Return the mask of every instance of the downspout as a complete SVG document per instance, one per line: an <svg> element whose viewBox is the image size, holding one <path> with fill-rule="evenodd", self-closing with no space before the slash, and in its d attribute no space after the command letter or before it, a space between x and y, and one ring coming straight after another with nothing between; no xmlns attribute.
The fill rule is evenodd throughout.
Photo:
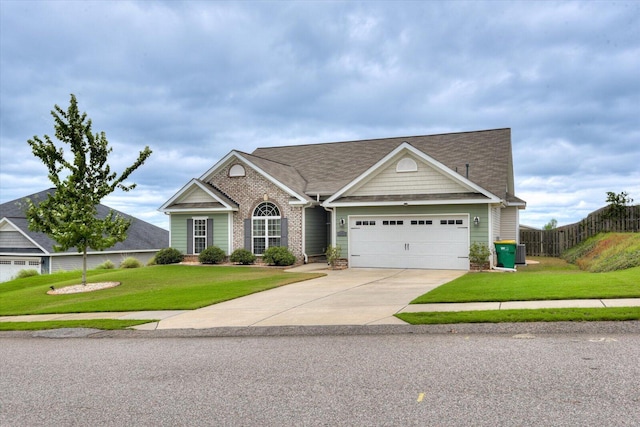
<svg viewBox="0 0 640 427"><path fill-rule="evenodd" d="M334 208L327 207L323 205L322 205L325 210L326 211L331 213L331 237L330 242L329 242L331 246L335 246L335 236L336 232L335 225L336 227L335 220L335 212Z"/></svg>
<svg viewBox="0 0 640 427"><path fill-rule="evenodd" d="M308 264L308 255L306 252L306 209L312 206L313 204L314 203L310 202L308 203L302 207L302 249L304 261L304 264Z"/></svg>
<svg viewBox="0 0 640 427"><path fill-rule="evenodd" d="M495 251L493 243L494 229L493 212L493 208L491 204L487 204L488 210L488 245L490 249L491 254L490 259L490 264L489 269L492 270L494 269L495 265L494 263Z"/></svg>

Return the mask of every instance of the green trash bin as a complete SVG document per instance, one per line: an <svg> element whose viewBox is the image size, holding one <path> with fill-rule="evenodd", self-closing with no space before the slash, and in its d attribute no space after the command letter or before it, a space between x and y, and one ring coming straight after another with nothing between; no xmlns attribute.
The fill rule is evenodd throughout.
<svg viewBox="0 0 640 427"><path fill-rule="evenodd" d="M503 240L494 242L496 252L497 256L497 267L510 268L512 269L515 268L516 250L516 241L512 240Z"/></svg>

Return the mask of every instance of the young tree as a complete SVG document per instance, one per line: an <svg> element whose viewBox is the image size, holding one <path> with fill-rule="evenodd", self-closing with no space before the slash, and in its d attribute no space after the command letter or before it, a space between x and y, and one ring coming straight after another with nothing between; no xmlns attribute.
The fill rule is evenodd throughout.
<svg viewBox="0 0 640 427"><path fill-rule="evenodd" d="M64 251L74 247L83 255L82 285L86 285L87 249L103 250L125 240L130 221L123 218L112 211L104 218L97 218L97 207L103 198L118 189L127 192L135 188L136 184L123 183L152 153L148 146L140 152L136 161L119 176L106 164L108 156L113 150L109 146L104 132L93 134L91 128L92 123L85 113L79 114L76 98L72 93L68 110L65 111L57 105L51 113L55 121L55 138L71 147L72 159L65 158L63 147L58 148L46 134L43 141L36 136L28 141L35 156L42 160L49 172L49 178L57 190L49 194L46 200L38 203L29 200L26 215L29 227L33 231L44 232L57 242L53 249L57 251Z"/></svg>
<svg viewBox="0 0 640 427"><path fill-rule="evenodd" d="M556 228L557 228L557 220L554 218L553 217L543 228L543 230L552 230Z"/></svg>
<svg viewBox="0 0 640 427"><path fill-rule="evenodd" d="M605 217L610 218L619 218L625 210L627 206L633 202L633 199L629 197L628 193L624 192L617 194L613 192L607 192L607 197L606 202L609 204L606 212L605 213Z"/></svg>

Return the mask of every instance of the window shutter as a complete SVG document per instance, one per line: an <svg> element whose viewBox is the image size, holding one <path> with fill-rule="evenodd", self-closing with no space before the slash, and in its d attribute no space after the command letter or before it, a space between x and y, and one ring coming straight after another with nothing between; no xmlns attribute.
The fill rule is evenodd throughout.
<svg viewBox="0 0 640 427"><path fill-rule="evenodd" d="M288 219L286 218L281 218L281 246L289 248L288 247Z"/></svg>
<svg viewBox="0 0 640 427"><path fill-rule="evenodd" d="M206 239L207 243L207 247L211 247L214 243L213 238L213 219L209 218L206 223L207 227L207 234Z"/></svg>
<svg viewBox="0 0 640 427"><path fill-rule="evenodd" d="M252 250L252 246L251 242L252 238L251 233L251 219L244 219L244 249L250 251Z"/></svg>
<svg viewBox="0 0 640 427"><path fill-rule="evenodd" d="M193 246L193 219L187 219L187 254L193 254L194 249Z"/></svg>

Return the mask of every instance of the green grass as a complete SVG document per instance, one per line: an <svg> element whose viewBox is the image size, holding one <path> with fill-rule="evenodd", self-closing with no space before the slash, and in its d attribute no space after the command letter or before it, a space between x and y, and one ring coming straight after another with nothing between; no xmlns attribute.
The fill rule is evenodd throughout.
<svg viewBox="0 0 640 427"><path fill-rule="evenodd" d="M443 285L415 299L411 304L431 303L512 301L575 299L630 298L640 297L640 267L605 273L591 273L580 270L575 266L556 258L536 258L541 264L519 267L517 273L469 273L453 281Z"/></svg>
<svg viewBox="0 0 640 427"><path fill-rule="evenodd" d="M289 273L279 269L254 267L165 265L137 269L93 270L88 272L88 283L115 281L122 282L120 286L93 292L64 295L47 295L50 285L59 288L80 283L80 272L70 272L32 277L5 282L0 285L0 315L8 315L127 311L170 310L182 310L195 309L272 288L320 276L315 273Z"/></svg>
<svg viewBox="0 0 640 427"><path fill-rule="evenodd" d="M27 331L66 328L86 328L106 330L115 330L124 329L146 323L154 322L154 320L125 320L103 319L94 319L90 320L47 321L25 322L0 322L0 331Z"/></svg>
<svg viewBox="0 0 640 427"><path fill-rule="evenodd" d="M540 263L518 268L518 273L469 273L453 281L443 285L415 299L412 304L431 303L482 302L569 299L636 298L640 297L640 267L605 273L591 273L581 270L576 266L558 258L532 258ZM410 324L496 323L507 322L605 321L640 320L640 307L623 307L619 308L576 308L439 312L401 313L395 316Z"/></svg>
<svg viewBox="0 0 640 427"><path fill-rule="evenodd" d="M520 322L548 322L571 321L619 321L640 320L640 307L624 307L620 308L571 308L549 309L471 311L451 312L435 312L401 313L395 315L400 319L413 325L424 324L487 323Z"/></svg>

